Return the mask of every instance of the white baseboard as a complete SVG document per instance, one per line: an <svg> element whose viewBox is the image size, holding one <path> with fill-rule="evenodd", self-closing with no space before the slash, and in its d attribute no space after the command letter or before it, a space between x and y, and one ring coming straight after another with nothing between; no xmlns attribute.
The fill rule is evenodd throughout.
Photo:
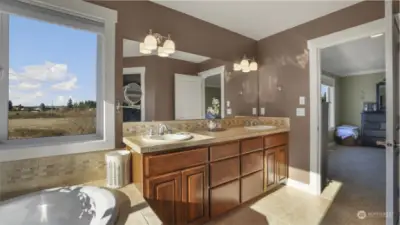
<svg viewBox="0 0 400 225"><path fill-rule="evenodd" d="M286 185L292 187L293 187L300 190L308 193L312 193L311 189L309 184L306 184L292 179L288 179Z"/></svg>

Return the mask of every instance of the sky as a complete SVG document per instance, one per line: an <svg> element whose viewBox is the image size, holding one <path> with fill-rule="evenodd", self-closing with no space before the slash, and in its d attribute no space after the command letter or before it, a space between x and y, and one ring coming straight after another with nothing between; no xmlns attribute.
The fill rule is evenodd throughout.
<svg viewBox="0 0 400 225"><path fill-rule="evenodd" d="M89 32L33 19L10 15L9 34L10 47L9 50L9 98L13 103L13 105L36 106L41 104L58 106L65 105L70 97L73 101L96 100L96 77L97 43L97 34Z"/></svg>

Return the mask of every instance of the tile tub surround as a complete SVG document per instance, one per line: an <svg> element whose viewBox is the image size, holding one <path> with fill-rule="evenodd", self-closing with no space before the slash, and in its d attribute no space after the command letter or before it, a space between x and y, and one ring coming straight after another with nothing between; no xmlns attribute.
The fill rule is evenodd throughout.
<svg viewBox="0 0 400 225"><path fill-rule="evenodd" d="M153 153L159 151L171 150L202 145L214 144L224 142L254 137L286 132L290 130L288 118L271 118L265 117L261 118L251 117L238 117L240 118L228 119L222 119L222 126L227 129L224 131L212 132L208 132L206 128L206 120L175 121L169 122L161 122L166 124L176 131L184 131L189 132L193 135L192 139L185 141L161 143L154 143L143 141L142 134L151 127L155 129L159 123L152 122L148 123L142 123L139 126L127 128L127 129L139 131L135 133L136 135L125 136L122 141L133 150L139 153ZM243 127L247 120L257 120L260 124L277 126L277 129L263 130L248 130Z"/></svg>
<svg viewBox="0 0 400 225"><path fill-rule="evenodd" d="M110 151L98 151L100 152L95 152L48 157L5 162L0 163L0 200L3 200L24 194L53 187L74 185L84 183L95 180L105 179L106 175L105 158L105 154Z"/></svg>

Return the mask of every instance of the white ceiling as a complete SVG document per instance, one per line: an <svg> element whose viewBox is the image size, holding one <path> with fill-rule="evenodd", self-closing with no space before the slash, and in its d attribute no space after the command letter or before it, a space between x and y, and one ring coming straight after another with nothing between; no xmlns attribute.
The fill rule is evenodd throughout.
<svg viewBox="0 0 400 225"><path fill-rule="evenodd" d="M166 0L152 0L153 2L181 12L216 25L248 37L253 39L258 40L323 16L347 7L363 0L312 0L307 1L301 0L295 0L289 1L285 0L265 1L224 0L220 1L200 0L191 0L193 1L183 0L174 1Z"/></svg>
<svg viewBox="0 0 400 225"><path fill-rule="evenodd" d="M125 39L123 41L123 57L130 57L145 56L149 56L147 55L141 54L139 50L139 45L140 43L136 41ZM209 59L211 58L203 56L202 56L190 53L180 51L176 51L176 52L170 55L169 58L170 58L191 62L196 63L200 63ZM153 51L152 55L157 55L155 51Z"/></svg>
<svg viewBox="0 0 400 225"><path fill-rule="evenodd" d="M365 38L350 42L345 43L327 48L322 50L321 55L321 64L322 70L340 76L359 75L382 72L385 71L385 60L384 39L384 35L376 38Z"/></svg>

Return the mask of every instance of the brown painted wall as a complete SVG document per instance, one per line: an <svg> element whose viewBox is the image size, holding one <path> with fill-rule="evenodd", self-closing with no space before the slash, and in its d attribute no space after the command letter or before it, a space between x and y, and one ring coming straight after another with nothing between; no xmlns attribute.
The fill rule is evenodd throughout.
<svg viewBox="0 0 400 225"><path fill-rule="evenodd" d="M249 56L254 56L257 52L257 42L251 39L217 26L190 16L159 5L148 1L117 1L89 0L89 2L102 6L113 9L118 11L118 17L116 43L116 64L115 73L116 79L115 84L116 90L115 99L123 102L122 83L122 38L138 41L143 41L150 28L164 35L170 33L173 39L176 43L177 50L196 54L227 61L234 61L239 59L245 54ZM122 112L116 115L116 147L123 147L122 140Z"/></svg>
<svg viewBox="0 0 400 225"><path fill-rule="evenodd" d="M309 97L309 69L307 43L308 40L352 27L384 17L384 5L382 1L365 1L352 6L293 28L261 40L258 43L258 57L262 64L259 75L259 89L260 107L266 106L266 111L268 116L285 116L290 117L291 121L290 144L289 158L290 170L289 169L290 178L305 183L309 183L309 160L310 156L309 129L309 105L308 101ZM299 96L307 96L306 117L295 117L295 110L299 105ZM277 91L277 86L282 86L282 91Z"/></svg>
<svg viewBox="0 0 400 225"><path fill-rule="evenodd" d="M143 56L139 57L131 57L123 59L123 67L137 67L142 66L146 67L145 78L145 94L146 121L153 121L151 120L159 121L174 120L174 74L177 73L191 75L197 75L198 71L198 64L170 58L163 58L156 56Z"/></svg>

